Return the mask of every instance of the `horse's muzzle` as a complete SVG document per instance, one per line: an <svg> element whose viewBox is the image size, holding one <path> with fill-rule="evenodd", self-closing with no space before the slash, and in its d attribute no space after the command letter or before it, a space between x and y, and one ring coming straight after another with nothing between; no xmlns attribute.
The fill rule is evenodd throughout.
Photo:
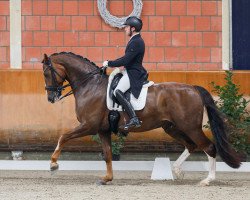
<svg viewBox="0 0 250 200"><path fill-rule="evenodd" d="M49 93L48 96L48 101L52 103L56 103L55 102L60 100L61 92L62 91L57 92L59 91L53 91Z"/></svg>
<svg viewBox="0 0 250 200"><path fill-rule="evenodd" d="M48 97L48 101L51 103L55 103L55 102L54 98L52 98Z"/></svg>
<svg viewBox="0 0 250 200"><path fill-rule="evenodd" d="M50 103L54 103L55 101L54 95L48 95L48 100Z"/></svg>

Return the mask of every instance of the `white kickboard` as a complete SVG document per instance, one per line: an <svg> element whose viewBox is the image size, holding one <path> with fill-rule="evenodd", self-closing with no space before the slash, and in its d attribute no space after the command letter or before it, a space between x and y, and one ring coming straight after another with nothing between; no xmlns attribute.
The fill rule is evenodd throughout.
<svg viewBox="0 0 250 200"><path fill-rule="evenodd" d="M151 175L151 179L154 180L174 180L173 173L172 175L171 163L169 158L163 157L165 158L156 158L154 163L153 170Z"/></svg>
<svg viewBox="0 0 250 200"><path fill-rule="evenodd" d="M0 170L43 170L48 171L50 166L50 160L0 160ZM59 166L59 170L89 170L106 171L106 166L105 161L71 161L59 160L58 162ZM113 170L122 171L150 171L155 170L154 165L157 164L153 161L113 161ZM187 172L190 171L208 171L208 162L198 161L185 161L181 167L183 171ZM250 162L243 162L239 169L235 169L228 167L225 163L221 162L216 162L216 172L250 172ZM163 168L165 171L169 167L165 164ZM172 160L171 164L175 163ZM162 158L165 159L167 158Z"/></svg>

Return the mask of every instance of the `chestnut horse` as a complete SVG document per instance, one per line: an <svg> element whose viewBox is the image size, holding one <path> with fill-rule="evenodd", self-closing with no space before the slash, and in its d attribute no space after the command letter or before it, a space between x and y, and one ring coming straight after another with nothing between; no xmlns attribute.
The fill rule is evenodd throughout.
<svg viewBox="0 0 250 200"><path fill-rule="evenodd" d="M203 151L207 154L209 162L209 173L207 177L199 183L202 185L209 185L210 182L215 179L215 167L216 163L215 158L217 152L225 163L234 168L238 168L242 161L241 157L231 146L228 141L225 127L225 123L212 98L208 91L201 87L178 83L171 82L165 83L155 84L148 89L147 101L144 109L136 112L142 123L141 128L128 130L134 132L140 132L147 131L161 127L172 137L185 146L185 150L173 165L173 169L177 176L181 175L181 165L194 150L199 149ZM108 116L109 111L106 105L106 93L108 82L108 76L100 73L101 69L87 59L72 53L61 52L52 54L49 58L45 53L43 63L43 69L47 93L49 102L53 103L61 99L61 91L69 85L63 86L63 82L67 80L72 88L72 92L75 98L75 111L80 125L73 130L60 136L57 146L51 158L51 170L57 170L59 165L57 164L58 158L65 143L72 139L90 135L99 134L101 141L107 168L106 176L99 180L98 184L105 184L113 179L111 144L111 132L109 127ZM202 124L204 107L206 107L210 124L214 138L214 142L210 141L205 135L202 129ZM121 112L121 119L127 118L123 112ZM123 124L124 120L119 120L119 126Z"/></svg>

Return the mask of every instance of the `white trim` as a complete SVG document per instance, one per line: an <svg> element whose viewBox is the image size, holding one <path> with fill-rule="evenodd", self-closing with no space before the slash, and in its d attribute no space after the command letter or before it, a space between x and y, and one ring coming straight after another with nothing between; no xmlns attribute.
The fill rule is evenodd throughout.
<svg viewBox="0 0 250 200"><path fill-rule="evenodd" d="M17 69L21 69L22 67L22 59L21 40L21 0L10 0L10 68Z"/></svg>
<svg viewBox="0 0 250 200"><path fill-rule="evenodd" d="M50 161L25 160L20 161L0 160L0 170L42 170L48 171L50 166ZM102 171L106 170L106 165L104 161L62 161L58 161L59 166L59 170L74 170L78 171L79 170L83 171L87 170L96 171ZM112 161L113 169L116 171L153 171L154 161ZM185 161L181 167L183 171L209 171L209 163L201 161ZM216 162L216 172L250 172L250 162L244 162L239 169L233 169L228 166L223 162ZM172 168L174 162L171 162Z"/></svg>
<svg viewBox="0 0 250 200"><path fill-rule="evenodd" d="M231 8L230 4L231 0L222 0L222 69L225 70L229 70L231 66L230 59L230 47L231 49L230 40L230 8Z"/></svg>

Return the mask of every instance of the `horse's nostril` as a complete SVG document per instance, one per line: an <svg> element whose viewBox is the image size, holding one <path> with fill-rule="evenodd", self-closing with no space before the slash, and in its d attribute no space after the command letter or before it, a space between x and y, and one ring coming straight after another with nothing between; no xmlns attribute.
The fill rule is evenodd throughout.
<svg viewBox="0 0 250 200"><path fill-rule="evenodd" d="M48 101L52 103L54 103L54 98L53 97L49 95L48 97Z"/></svg>

